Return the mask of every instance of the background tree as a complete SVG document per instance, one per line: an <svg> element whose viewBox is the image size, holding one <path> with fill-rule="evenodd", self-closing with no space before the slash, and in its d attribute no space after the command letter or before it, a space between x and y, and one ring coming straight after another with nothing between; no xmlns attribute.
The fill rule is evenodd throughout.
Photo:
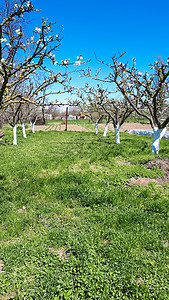
<svg viewBox="0 0 169 300"><path fill-rule="evenodd" d="M168 81L169 73L169 58L166 64L162 61L156 61L150 65L150 69L151 75L146 70L144 73L140 72L136 69L136 62L135 58L133 58L131 67L128 61L124 63L118 60L123 59L123 54L119 56L112 56L112 63L106 63L102 61L97 60L103 64L110 68L111 70L107 77L103 78L99 78L99 73L97 73L95 77L91 76L91 70L89 69L85 75L89 76L102 82L111 83L116 84L116 91L121 93L131 106L137 113L139 115L147 119L150 123L153 130L153 134L152 153L159 153L159 146L161 138L164 136L169 119L168 100L168 89L169 85ZM165 107L163 110L163 105L165 101Z"/></svg>
<svg viewBox="0 0 169 300"><path fill-rule="evenodd" d="M9 125L12 127L13 131L13 145L17 145L17 124L19 121L19 115L21 107L21 103L17 103L18 102L14 103L10 103L7 108L4 112L5 115L7 120L8 120Z"/></svg>
<svg viewBox="0 0 169 300"><path fill-rule="evenodd" d="M86 114L87 114L90 119L94 124L95 122L95 134L98 134L98 125L107 115L104 110L97 102L97 95L91 92L93 90L87 83L85 87L78 90L77 95L80 100L79 106L80 106L82 112Z"/></svg>
<svg viewBox="0 0 169 300"><path fill-rule="evenodd" d="M69 84L67 67L72 64L76 66L80 65L82 61L82 56L78 57L77 61L71 63L70 60L65 59L58 63L55 58L55 52L60 45L63 38L62 33L62 27L58 34L53 34L53 28L57 23L52 23L47 20L42 19L41 27L36 27L31 37L27 39L23 30L22 26L19 25L26 13L29 13L33 11L37 11L33 6L32 1L20 0L19 3L10 8L5 16L1 16L0 21L0 83L1 81L0 90L0 108L7 107L9 103L31 101L39 103L44 96L43 92L46 88L46 96L50 94L55 94L55 92L49 92L47 88L56 83L62 86L64 92L69 90ZM26 96L16 91L16 87L20 85L26 84L30 77L34 78L34 73L41 72L45 75L45 79L38 85L34 84L34 88ZM47 68L47 61L58 67L63 66L65 67L64 72L59 71L55 72ZM62 91L57 89L56 95Z"/></svg>
<svg viewBox="0 0 169 300"><path fill-rule="evenodd" d="M123 100L111 98L111 96L112 92L109 91L101 86L97 85L97 88L96 88L92 86L86 85L86 92L88 95L88 99L90 99L90 103L95 103L99 110L100 109L103 114L107 119L107 120L103 136L107 136L106 135L108 128L109 122L112 120L115 131L115 142L116 144L120 144L120 137L119 132L120 128L128 117L131 115L134 110L133 109L129 103L125 99L121 99Z"/></svg>

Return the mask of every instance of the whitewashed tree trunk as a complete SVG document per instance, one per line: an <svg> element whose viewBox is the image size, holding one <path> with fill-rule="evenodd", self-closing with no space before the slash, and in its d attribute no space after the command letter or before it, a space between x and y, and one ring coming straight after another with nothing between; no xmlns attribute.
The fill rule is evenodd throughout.
<svg viewBox="0 0 169 300"><path fill-rule="evenodd" d="M120 128L119 124L117 124L115 130L115 142L116 144L120 144L120 136L119 132Z"/></svg>
<svg viewBox="0 0 169 300"><path fill-rule="evenodd" d="M96 121L95 126L95 134L98 134L98 123Z"/></svg>
<svg viewBox="0 0 169 300"><path fill-rule="evenodd" d="M106 123L103 135L103 137L106 137L109 124L110 123Z"/></svg>
<svg viewBox="0 0 169 300"><path fill-rule="evenodd" d="M34 127L35 123L30 122L32 127L32 133L35 133L35 125Z"/></svg>
<svg viewBox="0 0 169 300"><path fill-rule="evenodd" d="M17 145L17 126L16 123L13 127L13 145Z"/></svg>
<svg viewBox="0 0 169 300"><path fill-rule="evenodd" d="M21 124L23 136L25 138L27 138L26 133L25 126L24 122L23 124Z"/></svg>
<svg viewBox="0 0 169 300"><path fill-rule="evenodd" d="M154 127L153 130L153 140L151 153L153 153L158 154L159 150L160 141L161 139L164 135L166 131L166 127L162 129L160 129L156 127Z"/></svg>

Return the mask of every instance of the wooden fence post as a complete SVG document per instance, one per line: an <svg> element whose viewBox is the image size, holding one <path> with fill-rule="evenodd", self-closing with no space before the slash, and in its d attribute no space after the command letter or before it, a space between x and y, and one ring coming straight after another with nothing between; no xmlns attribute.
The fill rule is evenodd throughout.
<svg viewBox="0 0 169 300"><path fill-rule="evenodd" d="M68 107L66 107L66 124L65 131L67 131L67 127L68 115Z"/></svg>

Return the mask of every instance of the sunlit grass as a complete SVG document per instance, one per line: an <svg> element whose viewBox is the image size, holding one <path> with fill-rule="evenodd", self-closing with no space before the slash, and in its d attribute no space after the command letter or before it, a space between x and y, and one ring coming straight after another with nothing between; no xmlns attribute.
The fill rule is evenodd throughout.
<svg viewBox="0 0 169 300"><path fill-rule="evenodd" d="M1 160L0 179L0 300L8 294L15 299L138 299L168 299L169 291L169 200L169 189L167 185L161 186L151 183L147 186L127 186L131 177L144 177L155 178L163 172L156 169L149 170L142 165L156 156L150 154L152 139L148 137L130 135L122 132L120 145L114 145L114 134L110 131L105 139L100 131L97 137L93 132L37 132L33 134L27 131L27 139L23 139L21 130L18 130L18 147L12 146L12 131L6 127L3 132L7 133L4 140L0 145ZM162 139L160 146L160 158L169 157L169 142ZM118 161L130 162L134 165L119 165Z"/></svg>

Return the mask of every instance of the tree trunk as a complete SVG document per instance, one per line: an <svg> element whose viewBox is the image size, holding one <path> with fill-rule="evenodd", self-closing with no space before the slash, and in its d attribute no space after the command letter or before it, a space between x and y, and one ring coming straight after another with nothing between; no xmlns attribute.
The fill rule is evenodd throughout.
<svg viewBox="0 0 169 300"><path fill-rule="evenodd" d="M166 127L162 129L160 129L156 127L154 127L153 130L153 140L151 153L153 153L158 154L159 150L160 141L163 136L164 136L166 129Z"/></svg>
<svg viewBox="0 0 169 300"><path fill-rule="evenodd" d="M106 137L109 124L108 121L105 126L104 133L103 132L103 137Z"/></svg>
<svg viewBox="0 0 169 300"><path fill-rule="evenodd" d="M116 144L120 144L120 137L119 132L120 128L119 124L117 124L115 130L115 142Z"/></svg>
<svg viewBox="0 0 169 300"><path fill-rule="evenodd" d="M4 128L3 127L3 118L2 120L0 115L0 129Z"/></svg>
<svg viewBox="0 0 169 300"><path fill-rule="evenodd" d="M35 133L35 126L34 128L35 123L30 122L32 127L32 133Z"/></svg>
<svg viewBox="0 0 169 300"><path fill-rule="evenodd" d="M44 126L46 122L45 117L45 113L44 106L42 106L42 114L43 124Z"/></svg>
<svg viewBox="0 0 169 300"><path fill-rule="evenodd" d="M26 133L25 126L24 122L23 124L21 124L23 135L24 138L27 138Z"/></svg>
<svg viewBox="0 0 169 300"><path fill-rule="evenodd" d="M96 121L95 126L95 134L98 134L98 123Z"/></svg>
<svg viewBox="0 0 169 300"><path fill-rule="evenodd" d="M17 126L16 123L13 127L13 145L17 145Z"/></svg>

